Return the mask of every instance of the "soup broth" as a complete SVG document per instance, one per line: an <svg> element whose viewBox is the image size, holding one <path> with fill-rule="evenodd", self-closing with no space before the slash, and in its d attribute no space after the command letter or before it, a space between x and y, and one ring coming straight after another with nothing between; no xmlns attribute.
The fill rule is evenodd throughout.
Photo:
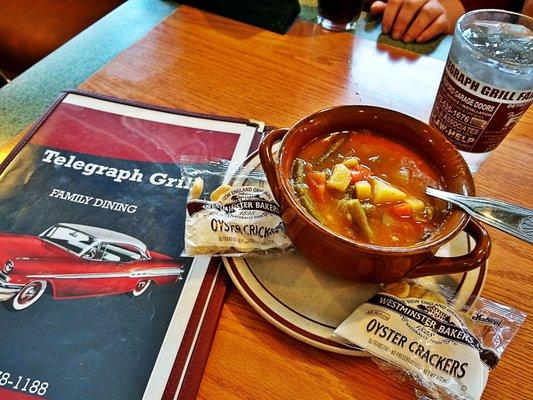
<svg viewBox="0 0 533 400"><path fill-rule="evenodd" d="M342 131L319 138L308 144L298 155L294 162L291 183L301 203L314 218L333 231L348 238L381 246L410 246L422 242L432 236L442 224L447 215L446 203L432 198L425 194L426 187L443 188L442 177L420 155L402 144L369 131Z"/></svg>

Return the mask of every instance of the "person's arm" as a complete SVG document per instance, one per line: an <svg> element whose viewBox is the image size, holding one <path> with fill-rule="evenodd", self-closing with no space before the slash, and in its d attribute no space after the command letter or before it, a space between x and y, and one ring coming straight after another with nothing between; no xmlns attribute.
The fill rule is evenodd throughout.
<svg viewBox="0 0 533 400"><path fill-rule="evenodd" d="M461 15L465 13L465 9L460 0L389 0L388 2L376 1L371 6L369 11L373 14L383 14L382 23L382 31L385 33L390 33L393 39L408 42L425 42L440 34L452 34L456 22Z"/></svg>

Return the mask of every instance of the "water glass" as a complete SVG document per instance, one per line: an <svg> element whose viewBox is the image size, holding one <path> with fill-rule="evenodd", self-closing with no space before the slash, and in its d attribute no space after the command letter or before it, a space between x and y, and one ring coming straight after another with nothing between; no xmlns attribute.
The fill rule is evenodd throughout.
<svg viewBox="0 0 533 400"><path fill-rule="evenodd" d="M472 172L476 172L482 164L511 130L533 101L533 18L516 13L499 10L477 10L465 14L457 22L450 51L430 118L430 124L440 130L459 149L466 160Z"/></svg>

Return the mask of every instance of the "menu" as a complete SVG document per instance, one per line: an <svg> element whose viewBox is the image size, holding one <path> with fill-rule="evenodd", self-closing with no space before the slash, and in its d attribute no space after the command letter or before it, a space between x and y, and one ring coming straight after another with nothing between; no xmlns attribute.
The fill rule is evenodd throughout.
<svg viewBox="0 0 533 400"><path fill-rule="evenodd" d="M217 260L206 257L182 257L186 197L192 181L183 171L197 167L208 172L215 160L229 160L231 166L240 164L260 139L262 124L245 120L201 115L119 100L85 92L67 92L57 101L0 166L0 328L2 339L0 350L0 398L9 400L30 399L125 399L170 399L195 397L224 298L225 284ZM216 173L204 175L206 191L214 189L231 175L231 167L225 176Z"/></svg>

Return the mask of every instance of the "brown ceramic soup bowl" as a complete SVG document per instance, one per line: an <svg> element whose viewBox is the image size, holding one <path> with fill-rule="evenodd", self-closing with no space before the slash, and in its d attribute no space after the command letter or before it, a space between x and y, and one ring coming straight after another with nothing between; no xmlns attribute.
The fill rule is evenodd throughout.
<svg viewBox="0 0 533 400"><path fill-rule="evenodd" d="M336 132L350 130L370 130L383 136L402 142L422 155L442 176L446 190L460 194L473 196L475 192L472 176L465 162L453 145L445 139L443 135L428 125L411 117L391 110L370 106L353 106L336 107L320 111L303 119L290 128L284 128L271 131L262 141L259 151L261 162L274 195L281 208L282 219L285 225L287 234L297 248L305 257L333 274L363 282L392 282L406 277L413 278L431 275L464 272L481 266L490 254L491 241L485 229L458 208L453 208L439 230L430 238L418 244L407 247L386 247L355 241L335 233L315 220L302 205L290 184L293 162L303 147L316 138ZM469 253L458 257L440 257L435 255L437 249L452 239L463 230L473 237L476 243ZM279 150L275 153L272 146L281 139Z"/></svg>

